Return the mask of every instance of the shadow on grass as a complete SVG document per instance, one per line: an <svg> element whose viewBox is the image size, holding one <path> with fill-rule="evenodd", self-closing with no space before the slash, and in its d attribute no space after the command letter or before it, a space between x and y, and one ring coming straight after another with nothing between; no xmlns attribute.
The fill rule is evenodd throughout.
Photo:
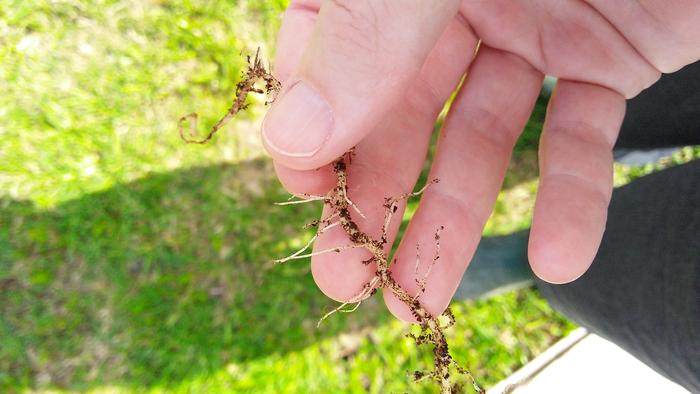
<svg viewBox="0 0 700 394"><path fill-rule="evenodd" d="M50 211L38 211L26 202L0 201L0 387L11 390L52 386L78 390L113 384L144 387L164 386L217 370L230 362L241 362L279 352L294 351L338 332L381 323L389 316L379 308L370 308L350 319L330 319L317 330L316 319L334 305L316 289L305 260L272 267L270 259L292 253L311 235L300 231L301 226L319 213L320 206L304 205L277 207L271 203L288 198L273 177L270 163L261 159L235 165L190 169L155 175L66 203Z"/></svg>
<svg viewBox="0 0 700 394"><path fill-rule="evenodd" d="M317 330L316 320L334 305L316 289L305 261L273 267L268 261L299 249L312 233L299 231L303 224L318 215L320 206L303 205L281 208L271 204L288 198L274 178L270 163L262 159L233 165L189 169L159 174L66 203L50 211L39 211L28 202L0 200L0 392L51 386L80 390L109 385L164 387L219 370L225 365L304 348L326 336L383 323L390 318L381 306L370 302L351 319L329 319ZM514 162L504 184L505 189L536 176L536 148L546 103L541 98L514 152ZM427 178L427 165L419 185Z"/></svg>

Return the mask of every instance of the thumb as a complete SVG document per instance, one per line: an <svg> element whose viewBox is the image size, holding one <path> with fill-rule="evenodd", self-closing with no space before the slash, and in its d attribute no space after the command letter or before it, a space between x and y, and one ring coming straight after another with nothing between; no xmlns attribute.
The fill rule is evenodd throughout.
<svg viewBox="0 0 700 394"><path fill-rule="evenodd" d="M312 37L294 73L285 83L284 89L268 113L262 125L264 145L276 162L297 170L315 169L329 163L357 144L395 104L410 84L414 83L427 56L445 28L458 11L459 0L428 1L424 0L327 0L322 2Z"/></svg>

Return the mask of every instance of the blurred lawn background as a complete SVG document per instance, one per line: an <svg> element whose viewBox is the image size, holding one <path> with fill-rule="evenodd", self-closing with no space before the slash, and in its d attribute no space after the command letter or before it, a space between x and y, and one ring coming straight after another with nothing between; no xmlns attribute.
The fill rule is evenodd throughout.
<svg viewBox="0 0 700 394"><path fill-rule="evenodd" d="M192 110L199 111L205 125L211 125L227 109L247 55L260 46L269 58L286 0L211 1L179 0L3 0L0 13L0 392L191 393L241 392L252 393L430 392L430 386L409 384L408 372L423 368L430 359L429 349L418 349L404 336L409 327L394 320L377 301L368 302L355 314L334 316L316 329L317 319L335 305L315 288L306 261L272 267L270 260L293 252L312 236L299 228L320 213L319 206L272 207L272 202L287 199L261 149L257 129L264 106L254 105L206 146L184 145L177 136L175 119ZM488 386L507 376L574 327L554 312L532 288L482 301L455 301L456 327L449 332L454 356ZM505 184L484 234L505 234L528 227L536 188L536 146L546 103L543 97L518 145ZM615 166L618 185L654 170L699 156L698 150L684 149L666 161L643 167ZM416 206L412 201L406 221Z"/></svg>

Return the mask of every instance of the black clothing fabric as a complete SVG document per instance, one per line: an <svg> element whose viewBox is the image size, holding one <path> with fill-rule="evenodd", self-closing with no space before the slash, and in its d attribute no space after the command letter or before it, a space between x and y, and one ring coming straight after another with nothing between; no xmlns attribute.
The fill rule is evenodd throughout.
<svg viewBox="0 0 700 394"><path fill-rule="evenodd" d="M700 62L696 62L672 74L663 75L657 83L627 102L627 112L615 148L652 149L667 147L687 146L700 144Z"/></svg>

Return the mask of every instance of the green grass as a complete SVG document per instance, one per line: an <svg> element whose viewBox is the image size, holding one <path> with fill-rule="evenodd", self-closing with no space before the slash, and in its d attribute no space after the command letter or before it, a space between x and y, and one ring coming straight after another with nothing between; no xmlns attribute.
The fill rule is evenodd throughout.
<svg viewBox="0 0 700 394"><path fill-rule="evenodd" d="M259 44L267 53L283 7L280 1L162 1L115 0L82 1L8 0L0 10L0 80L5 81L0 99L0 134L3 140L0 167L5 194L13 198L28 198L43 208L153 173L195 165L207 165L249 157L257 146L248 142L256 139L253 122L263 109L257 105L240 120L237 127L228 127L217 144L197 149L185 149L173 130L177 117L193 110L200 111L204 124L212 124L227 107L244 63L241 53L253 53Z"/></svg>
<svg viewBox="0 0 700 394"><path fill-rule="evenodd" d="M72 1L8 0L0 10L0 81L5 82L0 100L0 392L259 392L430 392L429 386L409 387L408 372L425 367L430 349L416 349L404 336L409 327L394 320L375 299L354 314L335 316L316 329L317 319L335 305L315 288L306 261L274 267L268 261L296 250L312 235L298 229L320 212L318 206L272 207L272 203L286 198L260 148L256 127L264 107L255 105L206 147L186 145L177 138L175 119L192 110L200 111L205 125L211 125L226 108L245 62L239 52L252 53L259 44L268 55L285 1L164 1L116 0ZM477 302L455 302L457 326L449 332L453 353L487 386L508 375L574 327L548 307L535 290L524 290ZM535 151L544 108L542 100L515 152L514 162L485 233L500 234L527 227L536 184ZM640 176L652 169L617 170L625 180Z"/></svg>
<svg viewBox="0 0 700 394"><path fill-rule="evenodd" d="M188 169L156 175L67 202L51 210L38 210L30 203L5 200L0 218L5 225L0 233L3 290L0 325L0 381L5 389L60 387L78 391L117 388L124 391L216 392L228 388L236 392L354 392L367 385L374 392L407 390L406 374L428 360L426 351L417 351L403 336L407 327L393 320L375 301L364 306L358 314L333 317L316 329L317 318L334 305L316 290L305 263L272 266L268 261L299 247L309 234L299 237L298 227L319 212L316 206L283 211L270 204L286 197L272 177L269 161L255 160L238 163ZM505 376L564 333L568 328L532 290L477 303L457 302L458 327L450 333L455 356L472 366L487 384Z"/></svg>

